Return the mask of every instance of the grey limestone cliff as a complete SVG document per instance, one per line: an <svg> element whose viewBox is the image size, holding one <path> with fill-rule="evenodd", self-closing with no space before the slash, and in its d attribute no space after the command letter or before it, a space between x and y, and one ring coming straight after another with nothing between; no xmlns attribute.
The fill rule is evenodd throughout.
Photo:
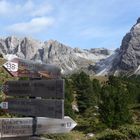
<svg viewBox="0 0 140 140"><path fill-rule="evenodd" d="M0 53L5 57L3 58L9 59L12 57L10 56L14 57L16 56L21 58L29 60L33 60L47 63L52 64L54 64L58 66L62 69L62 73L68 74L82 69L89 72L88 68L90 64L94 65L97 62L102 59L104 59L110 56L110 52L105 49L98 49L84 50L76 48L73 48L63 44L57 41L51 40L43 42L30 38L26 37L24 38L20 38L13 36L9 37L0 39ZM94 71L90 71L90 73L94 74Z"/></svg>
<svg viewBox="0 0 140 140"><path fill-rule="evenodd" d="M140 66L140 17L137 21L137 22L131 29L124 37L122 41L122 43L119 49L111 56L103 61L101 61L94 66L97 75L107 75L111 74L118 75L123 74L127 75L140 74L140 70L139 72Z"/></svg>

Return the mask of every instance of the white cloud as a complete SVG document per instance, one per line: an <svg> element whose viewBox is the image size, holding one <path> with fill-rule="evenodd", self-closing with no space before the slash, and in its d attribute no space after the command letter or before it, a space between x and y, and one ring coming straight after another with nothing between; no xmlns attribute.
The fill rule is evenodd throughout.
<svg viewBox="0 0 140 140"><path fill-rule="evenodd" d="M11 15L14 17L23 16L33 17L40 16L44 16L50 13L53 9L53 8L49 3L45 2L43 2L39 4L35 3L37 2L32 0L27 0L23 3L15 3L9 0L0 0L0 16L10 16L8 15L12 16Z"/></svg>
<svg viewBox="0 0 140 140"><path fill-rule="evenodd" d="M0 18L4 18L5 23L9 21L10 24L5 27L4 28L5 32L7 32L11 34L24 35L32 35L35 33L39 33L43 30L49 29L47 28L51 26L52 26L54 22L54 20L53 16L50 16L51 13L50 13L53 9L53 8L46 0L42 2L39 3L35 0L28 0L21 2L20 2L17 0L13 1L9 0L0 0Z"/></svg>
<svg viewBox="0 0 140 140"><path fill-rule="evenodd" d="M5 14L7 14L9 9L11 9L11 4L9 3L5 0L1 0L0 3L0 15Z"/></svg>
<svg viewBox="0 0 140 140"><path fill-rule="evenodd" d="M43 17L37 17L39 18L34 18L28 22L24 22L18 23L8 26L7 30L13 33L18 34L30 35L36 33L38 33L44 30L53 25L54 21L54 20L53 18Z"/></svg>
<svg viewBox="0 0 140 140"><path fill-rule="evenodd" d="M49 13L53 10L53 7L51 5L47 3L44 3L38 6L39 7L34 7L32 11L31 12L31 16L43 16Z"/></svg>

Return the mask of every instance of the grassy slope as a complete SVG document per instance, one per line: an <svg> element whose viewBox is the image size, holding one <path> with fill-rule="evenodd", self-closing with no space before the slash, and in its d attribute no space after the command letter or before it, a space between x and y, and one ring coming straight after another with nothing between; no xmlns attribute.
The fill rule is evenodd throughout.
<svg viewBox="0 0 140 140"><path fill-rule="evenodd" d="M10 80L15 79L1 66L7 61L4 59L0 58L0 84L2 84L7 81Z"/></svg>
<svg viewBox="0 0 140 140"><path fill-rule="evenodd" d="M1 87L5 82L9 80L13 80L14 78L1 66L7 61L5 59L1 58L0 59L0 89L1 89ZM1 92L1 90L0 91L0 101L4 101L6 97L5 96L3 92ZM0 117L9 117L9 114L5 113L1 110L0 111Z"/></svg>

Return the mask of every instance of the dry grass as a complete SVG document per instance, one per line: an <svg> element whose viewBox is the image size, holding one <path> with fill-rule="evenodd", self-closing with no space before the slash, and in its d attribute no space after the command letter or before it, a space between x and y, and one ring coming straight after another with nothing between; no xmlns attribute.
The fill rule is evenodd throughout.
<svg viewBox="0 0 140 140"><path fill-rule="evenodd" d="M102 83L104 83L108 81L108 76L91 76L91 79L96 79L100 81Z"/></svg>

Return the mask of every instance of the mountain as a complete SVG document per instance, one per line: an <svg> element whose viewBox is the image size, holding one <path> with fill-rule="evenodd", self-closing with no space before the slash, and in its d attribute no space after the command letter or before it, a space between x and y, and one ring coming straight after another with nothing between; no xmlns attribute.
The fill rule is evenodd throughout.
<svg viewBox="0 0 140 140"><path fill-rule="evenodd" d="M100 61L94 66L93 67L94 72L95 70L96 75L121 75L119 74L127 75L140 74L140 17L137 21L137 22L131 29L124 37L121 44L120 49L117 49L114 54L113 54L109 57L106 59Z"/></svg>
<svg viewBox="0 0 140 140"><path fill-rule="evenodd" d="M0 39L0 54L2 54L4 58L9 59L13 58L14 57L18 57L23 58L29 60L33 60L41 62L49 63L50 64L54 64L58 66L62 69L62 73L67 74L72 73L76 71L83 70L91 74L94 74L94 71L89 67L94 65L102 59L109 57L112 53L113 52L103 48L99 49L84 50L76 48L73 48L63 44L57 41L51 40L43 42L30 38L26 37L24 38L20 38L13 36L9 37Z"/></svg>

